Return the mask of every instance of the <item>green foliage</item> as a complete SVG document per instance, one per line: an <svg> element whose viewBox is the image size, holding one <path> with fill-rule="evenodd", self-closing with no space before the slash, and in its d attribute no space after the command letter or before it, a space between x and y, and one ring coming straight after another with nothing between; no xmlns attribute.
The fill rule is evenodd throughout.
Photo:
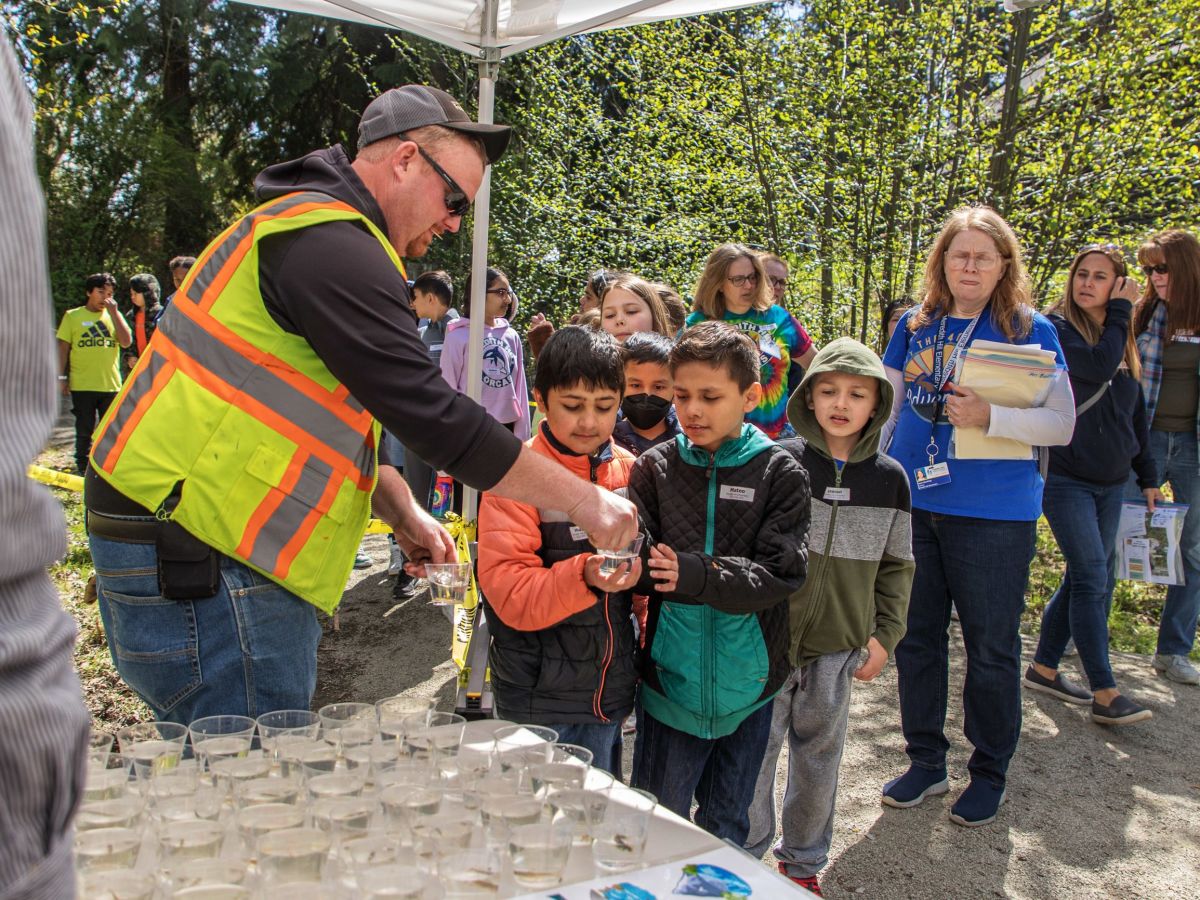
<svg viewBox="0 0 1200 900"><path fill-rule="evenodd" d="M587 272L602 266L628 268L690 292L706 254L720 241L738 240L775 250L793 265L788 302L821 343L846 332L875 341L879 308L888 297L919 295L924 252L947 212L962 203L991 202L1006 212L1022 237L1039 299L1051 299L1074 248L1095 238L1135 243L1154 229L1200 221L1200 126L1194 101L1200 82L1200 6L1190 0L1053 2L1022 15L1005 14L994 0L810 0L582 36L550 43L503 64L497 88L497 119L517 126L515 145L494 172L491 253L525 297L522 316L543 310L561 321L572 312ZM37 93L39 162L50 210L53 283L59 309L78 301L80 279L91 270L159 271L176 252L193 252L252 200L252 177L264 166L340 140L352 143L358 114L375 92L406 80L436 83L470 103L476 70L465 56L408 35L215 0L172 0L156 5L115 2L95 6L41 0L0 6ZM470 227L444 238L418 267L442 265L461 278L469 265Z"/></svg>

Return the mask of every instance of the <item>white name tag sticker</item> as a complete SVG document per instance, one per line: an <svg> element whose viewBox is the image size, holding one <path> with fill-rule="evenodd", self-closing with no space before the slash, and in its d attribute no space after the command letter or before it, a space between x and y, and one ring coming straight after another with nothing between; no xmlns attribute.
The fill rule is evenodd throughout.
<svg viewBox="0 0 1200 900"><path fill-rule="evenodd" d="M831 487L826 488L824 495L825 501L837 501L848 502L850 499L850 489L842 487Z"/></svg>
<svg viewBox="0 0 1200 900"><path fill-rule="evenodd" d="M443 349L443 343L433 343L428 346L428 350L432 353L439 352Z"/></svg>
<svg viewBox="0 0 1200 900"><path fill-rule="evenodd" d="M746 487L727 485L722 485L719 490L719 498L722 499L744 502L753 502L755 495L755 489Z"/></svg>
<svg viewBox="0 0 1200 900"><path fill-rule="evenodd" d="M916 487L922 490L950 483L951 479L948 463L943 462L915 469Z"/></svg>
<svg viewBox="0 0 1200 900"><path fill-rule="evenodd" d="M589 539L586 531L578 526L572 525L570 528L570 534L573 541L584 541Z"/></svg>

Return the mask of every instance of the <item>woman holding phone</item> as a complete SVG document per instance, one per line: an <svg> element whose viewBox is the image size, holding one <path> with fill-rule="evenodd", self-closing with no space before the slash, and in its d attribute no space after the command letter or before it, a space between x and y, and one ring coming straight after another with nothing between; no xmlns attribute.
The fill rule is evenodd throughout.
<svg viewBox="0 0 1200 900"><path fill-rule="evenodd" d="M1091 244L1081 249L1072 261L1062 299L1046 313L1057 330L1068 365L1076 406L1075 431L1069 445L1052 448L1042 508L1067 563L1061 584L1045 608L1037 651L1024 677L1024 686L1072 703L1090 704L1092 721L1105 725L1125 725L1151 718L1151 712L1119 693L1108 657L1108 617L1115 580L1113 561L1125 484L1132 470L1150 508L1161 499L1139 378L1141 367L1131 328L1132 301L1138 297L1139 285L1127 275L1122 249L1113 244ZM1086 690L1059 674L1058 669L1067 641L1073 635L1091 690Z"/></svg>

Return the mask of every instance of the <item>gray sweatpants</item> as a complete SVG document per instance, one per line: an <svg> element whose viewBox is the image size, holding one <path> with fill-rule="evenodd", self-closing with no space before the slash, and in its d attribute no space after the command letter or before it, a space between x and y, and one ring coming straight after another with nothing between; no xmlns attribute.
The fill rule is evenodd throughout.
<svg viewBox="0 0 1200 900"><path fill-rule="evenodd" d="M773 851L789 876L806 877L815 875L826 865L831 842L839 767L843 753L854 670L862 664L862 650L855 649L822 656L805 666L792 672L774 701L770 737L749 812L750 826L745 846L754 856L763 857L774 837L776 817L775 788L778 758L786 735L789 748L788 778L782 813L782 839Z"/></svg>

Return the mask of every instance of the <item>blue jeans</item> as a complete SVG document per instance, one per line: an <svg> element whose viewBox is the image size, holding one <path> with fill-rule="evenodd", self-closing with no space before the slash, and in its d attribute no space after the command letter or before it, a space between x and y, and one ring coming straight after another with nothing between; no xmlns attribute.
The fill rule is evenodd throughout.
<svg viewBox="0 0 1200 900"><path fill-rule="evenodd" d="M1123 497L1123 485L1100 486L1051 472L1047 478L1043 499L1043 511L1068 564L1062 581L1044 610L1039 641L1034 658L1037 663L1057 669L1068 640L1073 636L1092 691L1116 687L1109 660L1107 620L1115 581L1113 563Z"/></svg>
<svg viewBox="0 0 1200 900"><path fill-rule="evenodd" d="M90 534L91 552L97 575L98 603L113 662L124 681L149 705L158 719L186 724L200 717L219 714L255 716L278 709L309 709L316 682L316 650L322 633L315 607L231 558L222 557L220 587L212 598L190 601L166 600L159 595L155 546L120 542Z"/></svg>
<svg viewBox="0 0 1200 900"><path fill-rule="evenodd" d="M559 742L583 746L593 752L593 765L610 773L619 781L623 778L621 769L622 749L621 722L611 722L607 724L598 723L558 724L551 723L547 726L558 732Z"/></svg>
<svg viewBox="0 0 1200 900"><path fill-rule="evenodd" d="M653 793L662 805L685 819L689 818L693 796L698 804L694 823L719 838L743 845L749 829L749 809L770 732L773 704L768 702L746 718L732 734L716 739L703 739L675 729L661 722L641 708L638 712L638 725L631 782L633 786Z"/></svg>
<svg viewBox="0 0 1200 900"><path fill-rule="evenodd" d="M1167 432L1151 430L1150 445L1160 480L1170 484L1175 501L1190 505L1184 520L1181 538L1184 566L1185 584L1168 586L1161 617L1156 653L1164 655L1188 655L1194 645L1200 608L1200 452L1194 432ZM1143 495L1132 477L1126 488L1126 496L1131 499L1141 499Z"/></svg>
<svg viewBox="0 0 1200 900"><path fill-rule="evenodd" d="M948 631L952 606L958 610L966 653L967 669L963 692L964 733L975 749L967 765L972 776L1003 787L1009 762L1016 748L1021 726L1020 670L1021 648L1019 629L1029 568L1036 547L1036 523L1032 521L1003 521L940 514L912 509L913 546L916 568L908 614L907 632L895 651L901 713L907 753L913 765L932 770L945 769L949 744L944 733L948 691L949 654Z"/></svg>

